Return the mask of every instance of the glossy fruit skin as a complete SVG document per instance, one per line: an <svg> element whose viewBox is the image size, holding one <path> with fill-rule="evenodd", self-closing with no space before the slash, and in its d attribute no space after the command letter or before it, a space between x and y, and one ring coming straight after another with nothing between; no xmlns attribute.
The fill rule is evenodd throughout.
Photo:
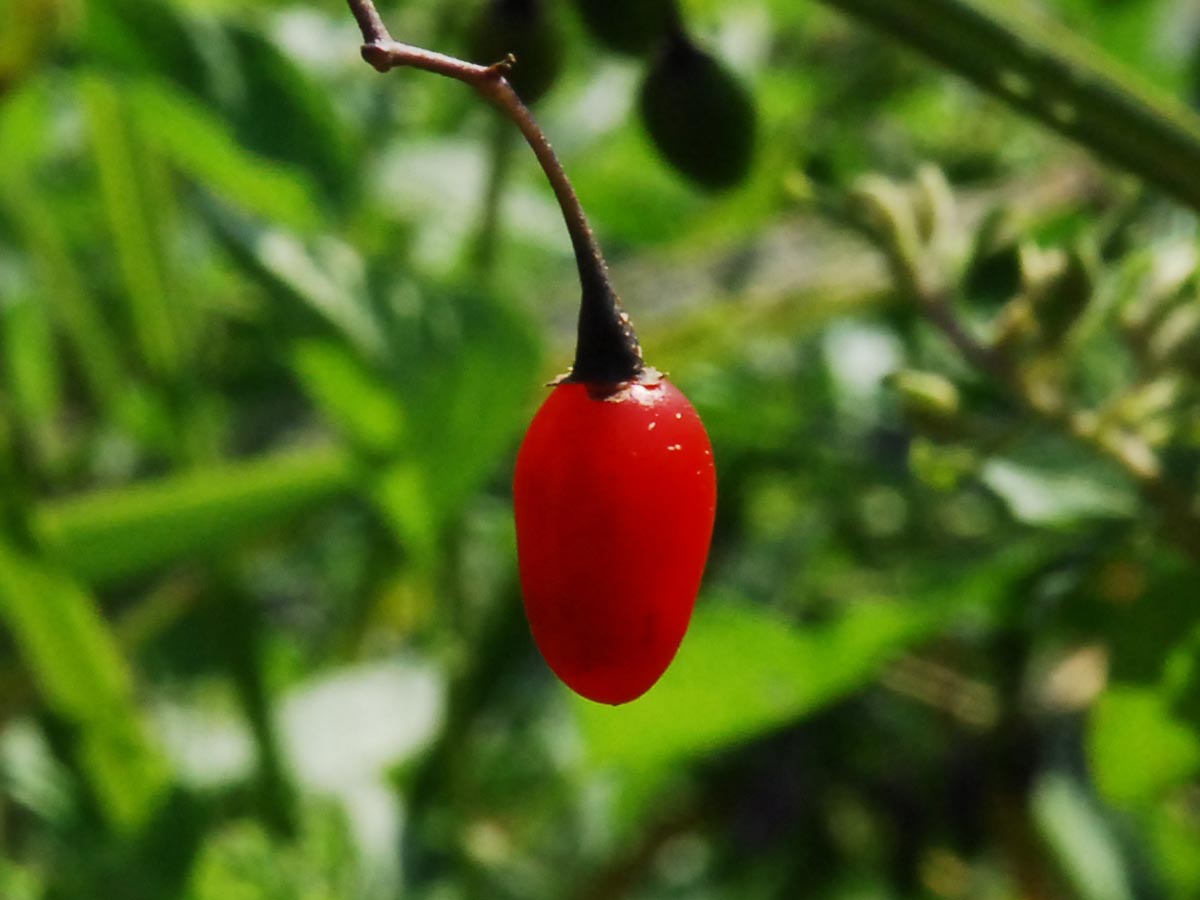
<svg viewBox="0 0 1200 900"><path fill-rule="evenodd" d="M585 383L559 383L534 417L517 458L514 493L519 565L525 608L534 639L551 669L572 689L590 700L615 705L631 701L646 692L668 668L686 632L705 566L715 514L716 480L711 445L698 414L680 391L665 379L646 384L632 383L607 398Z"/></svg>

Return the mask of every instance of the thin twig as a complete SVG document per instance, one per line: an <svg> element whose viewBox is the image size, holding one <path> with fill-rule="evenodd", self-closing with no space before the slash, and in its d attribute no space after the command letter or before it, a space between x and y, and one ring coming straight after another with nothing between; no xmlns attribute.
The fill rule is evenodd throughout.
<svg viewBox="0 0 1200 900"><path fill-rule="evenodd" d="M412 67L458 80L473 88L479 95L503 112L519 129L537 158L563 210L564 218L580 267L580 279L587 281L596 277L591 267L606 268L602 252L587 221L587 217L571 184L549 141L529 110L520 99L505 76L514 61L510 59L487 67L385 38L363 44L362 57L381 73L399 67Z"/></svg>
<svg viewBox="0 0 1200 900"><path fill-rule="evenodd" d="M936 326L967 362L992 376L1008 380L1010 376L1007 363L1002 353L978 340L967 328L956 315L948 297L943 293L939 292L918 297L921 309L928 320Z"/></svg>
<svg viewBox="0 0 1200 900"><path fill-rule="evenodd" d="M498 238L501 227L503 194L507 183L514 155L514 135L504 119L496 117L490 150L490 165L487 178L487 186L478 231L473 248L473 261L478 267L482 279L489 284L494 276Z"/></svg>
<svg viewBox="0 0 1200 900"><path fill-rule="evenodd" d="M362 57L380 73L399 67L417 68L466 83L516 125L534 153L558 201L572 243L582 291L576 359L572 379L589 382L622 382L640 374L644 369L635 333L612 287L604 257L579 200L548 139L506 77L517 60L511 55L499 63L483 66L393 40L371 0L347 0L363 35Z"/></svg>
<svg viewBox="0 0 1200 900"><path fill-rule="evenodd" d="M377 44L391 41L391 36L371 0L348 0L349 6L359 26L363 39L364 44Z"/></svg>

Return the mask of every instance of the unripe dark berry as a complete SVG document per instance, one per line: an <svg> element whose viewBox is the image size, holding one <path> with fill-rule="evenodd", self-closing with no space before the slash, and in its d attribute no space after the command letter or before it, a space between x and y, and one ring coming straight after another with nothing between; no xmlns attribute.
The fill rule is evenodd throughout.
<svg viewBox="0 0 1200 900"><path fill-rule="evenodd" d="M544 0L488 0L480 11L471 31L469 56L477 63L490 64L501 61L510 53L516 58L516 63L507 78L525 103L533 103L546 94L558 77L563 67L563 35Z"/></svg>
<svg viewBox="0 0 1200 900"><path fill-rule="evenodd" d="M737 79L709 54L697 47L682 34L675 34L655 59L641 87L639 105L642 122L658 149L670 164L692 181L706 188L716 190L730 187L744 179L752 163L756 126L756 114L752 99Z"/></svg>
<svg viewBox="0 0 1200 900"><path fill-rule="evenodd" d="M575 0L586 29L593 37L607 48L617 52L632 55L645 55L652 52L679 26L679 14L674 0Z"/></svg>

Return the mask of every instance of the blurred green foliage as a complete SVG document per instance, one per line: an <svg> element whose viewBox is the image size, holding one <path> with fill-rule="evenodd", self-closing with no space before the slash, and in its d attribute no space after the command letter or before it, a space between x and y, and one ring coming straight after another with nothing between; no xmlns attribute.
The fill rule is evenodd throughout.
<svg viewBox="0 0 1200 900"><path fill-rule="evenodd" d="M590 38L571 3L554 4L565 66L537 110L589 209L649 359L684 387L710 428L720 479L717 533L696 617L676 663L650 695L624 708L599 707L570 696L539 659L521 615L508 485L515 449L548 379L569 362L577 290L566 234L537 166L463 86L412 71L380 77L359 61L355 23L337 1L6 0L0 18L0 897L4 900L344 900L348 898L1188 898L1200 896L1200 393L1200 302L1195 217L879 34L813 2L692 0L681 5L688 31L745 85L756 106L755 158L743 183L716 196L694 189L659 158L636 113L647 59L613 55ZM1189 0L1048 0L1038 6L1087 40L1096 63L1184 101L1196 100L1200 17ZM397 37L448 52L468 53L481 5L411 0L381 7ZM971 366L921 313L893 262L916 249L964 327L1014 370ZM854 191L887 220L878 247L846 215Z"/></svg>

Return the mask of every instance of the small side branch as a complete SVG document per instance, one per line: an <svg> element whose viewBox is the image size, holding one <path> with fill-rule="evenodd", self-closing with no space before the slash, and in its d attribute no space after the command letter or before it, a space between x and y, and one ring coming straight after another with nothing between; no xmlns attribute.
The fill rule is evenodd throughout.
<svg viewBox="0 0 1200 900"><path fill-rule="evenodd" d="M573 376L576 380L625 381L640 375L644 367L636 337L610 283L606 262L579 200L546 135L506 77L517 62L511 55L501 62L485 66L396 41L391 36L371 0L347 0L363 36L362 58L380 72L402 67L421 69L466 83L517 126L537 158L561 208L576 260L582 289L579 343Z"/></svg>
<svg viewBox="0 0 1200 900"><path fill-rule="evenodd" d="M1200 513L1191 501L1189 493L1174 482L1153 446L1134 430L1113 427L1093 411L1074 408L1055 391L1039 391L1018 357L1001 345L980 340L953 307L953 277L937 252L937 239L920 235L912 197L892 181L872 176L864 178L854 197L856 213L849 216L849 223L872 239L884 253L897 288L933 327L951 344L966 363L1000 383L1023 409L1121 467L1137 486L1144 500L1161 514L1161 529L1167 540L1196 560L1200 560ZM937 176L925 178L922 197L931 208L939 204L930 198L943 193Z"/></svg>

